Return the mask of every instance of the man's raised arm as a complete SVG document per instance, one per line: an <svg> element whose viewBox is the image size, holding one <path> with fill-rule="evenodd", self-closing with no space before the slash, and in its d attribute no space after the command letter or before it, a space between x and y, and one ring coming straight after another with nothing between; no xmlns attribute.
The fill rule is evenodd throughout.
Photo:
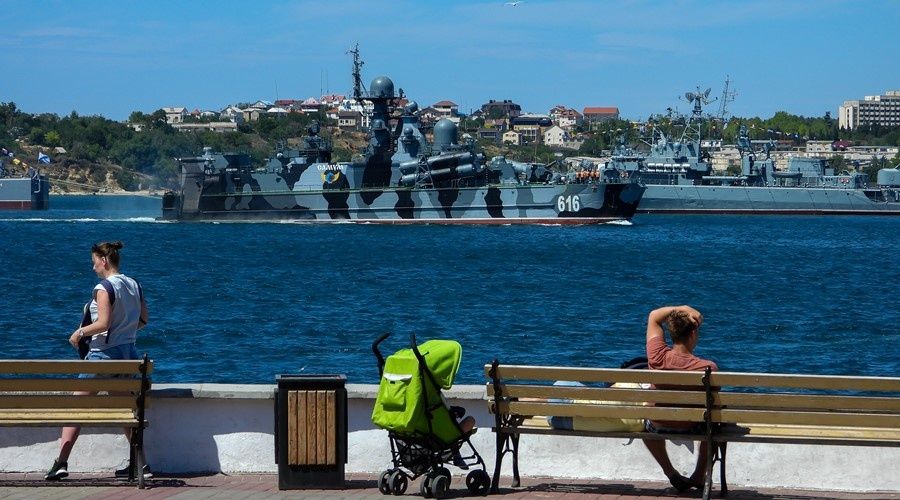
<svg viewBox="0 0 900 500"><path fill-rule="evenodd" d="M678 310L685 311L693 321L697 327L701 326L703 318L701 313L693 307L685 305L679 306L665 306L651 311L648 317L647 334L646 338L649 340L655 337L664 337L664 331L661 325L671 313Z"/></svg>

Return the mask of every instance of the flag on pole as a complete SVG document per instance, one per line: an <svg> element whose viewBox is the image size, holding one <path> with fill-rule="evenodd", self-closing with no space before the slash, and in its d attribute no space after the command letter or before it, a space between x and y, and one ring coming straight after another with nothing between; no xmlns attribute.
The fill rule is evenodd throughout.
<svg viewBox="0 0 900 500"><path fill-rule="evenodd" d="M52 162L51 161L50 157L42 152L39 152L38 157L38 161L41 163L45 164L49 164Z"/></svg>

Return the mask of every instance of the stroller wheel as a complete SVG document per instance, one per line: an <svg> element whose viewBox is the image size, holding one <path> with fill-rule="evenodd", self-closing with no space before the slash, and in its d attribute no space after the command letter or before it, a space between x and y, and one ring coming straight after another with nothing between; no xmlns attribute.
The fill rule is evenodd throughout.
<svg viewBox="0 0 900 500"><path fill-rule="evenodd" d="M385 495L391 494L391 489L389 481L390 476L393 470L389 469L383 472L380 476L378 482L378 488L381 493Z"/></svg>
<svg viewBox="0 0 900 500"><path fill-rule="evenodd" d="M422 479L420 486L420 493L423 498L432 498L433 494L432 487L432 477L431 473L427 473Z"/></svg>
<svg viewBox="0 0 900 500"><path fill-rule="evenodd" d="M408 484L407 477L399 470L394 470L389 477L389 481L390 491L393 495L398 496L403 495L407 488Z"/></svg>
<svg viewBox="0 0 900 500"><path fill-rule="evenodd" d="M447 480L448 487L448 489L451 482L451 474L449 470L445 467L439 467L434 470L434 475L437 476L445 476Z"/></svg>
<svg viewBox="0 0 900 500"><path fill-rule="evenodd" d="M442 475L436 475L431 482L431 486L433 498L438 499L442 499L446 497L449 489L449 477Z"/></svg>
<svg viewBox="0 0 900 500"><path fill-rule="evenodd" d="M490 478L486 471L479 469L470 472L466 478L466 486L471 494L483 496L487 494L490 488Z"/></svg>

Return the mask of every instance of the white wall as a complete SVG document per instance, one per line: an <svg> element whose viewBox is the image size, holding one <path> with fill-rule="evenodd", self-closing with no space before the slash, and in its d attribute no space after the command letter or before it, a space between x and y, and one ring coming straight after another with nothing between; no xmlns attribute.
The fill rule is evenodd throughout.
<svg viewBox="0 0 900 500"><path fill-rule="evenodd" d="M155 385L148 414L150 425L145 437L148 460L156 472L277 472L274 456L274 385ZM729 485L846 491L900 491L900 475L890 473L900 461L900 448L786 445L730 443L728 449ZM523 436L520 441L521 475L631 481L666 480L641 443L610 439L548 436ZM349 384L349 459L345 472L379 473L391 464L387 432L373 427L370 418L376 386ZM58 429L2 428L0 435L0 471L46 471L58 452ZM125 464L129 448L123 436L115 430L86 430L76 445L69 462L70 471L110 471ZM482 386L457 386L447 394L452 404L463 406L477 419L480 428L472 442L488 464L489 473L493 474L495 436L490 430L494 419L488 414ZM693 443L668 444L675 466L687 474L694 465ZM502 485L509 485L510 458L504 460Z"/></svg>

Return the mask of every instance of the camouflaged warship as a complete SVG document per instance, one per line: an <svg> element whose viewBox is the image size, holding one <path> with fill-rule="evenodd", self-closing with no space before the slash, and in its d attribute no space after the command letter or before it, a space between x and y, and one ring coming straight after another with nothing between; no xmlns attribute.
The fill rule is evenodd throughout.
<svg viewBox="0 0 900 500"><path fill-rule="evenodd" d="M347 163L332 163L330 143L318 135L318 126L312 124L299 149L279 151L262 169L253 168L247 155L215 153L208 149L199 157L180 159L182 174L180 189L163 196L163 220L270 220L283 219L312 222L515 224L519 223L590 224L630 219L635 212L645 188L633 180L623 180L615 169L598 168L589 175L556 172L542 165L522 163L496 157L486 162L471 142L459 144L456 124L447 119L439 120L433 128L433 142L428 142L420 127L415 101L406 105L396 118L394 114L399 95L395 95L393 82L385 76L374 79L366 95L356 97L372 104L368 146L362 155Z"/></svg>
<svg viewBox="0 0 900 500"><path fill-rule="evenodd" d="M883 169L877 173L876 186L869 186L868 176L860 172L835 174L825 159L812 157L791 157L785 170L777 170L770 153L774 146L771 142L758 150L753 148L745 127L741 127L738 146L741 156L742 170L740 175L729 176L713 175L707 153L701 150L700 121L705 93L686 93L695 106L680 139L676 140L656 130L647 154L641 154L622 144L616 148L607 167L623 171L631 178L638 178L647 188L638 209L639 213L684 214L763 214L826 215L900 215L900 172L897 168Z"/></svg>

